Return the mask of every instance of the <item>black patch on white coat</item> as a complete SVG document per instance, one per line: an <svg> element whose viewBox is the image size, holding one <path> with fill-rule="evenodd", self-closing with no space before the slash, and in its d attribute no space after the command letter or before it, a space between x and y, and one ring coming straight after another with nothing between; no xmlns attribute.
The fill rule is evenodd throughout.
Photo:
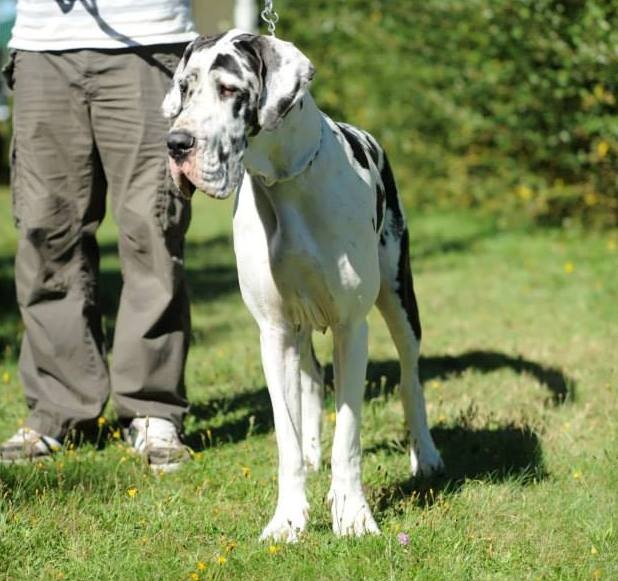
<svg viewBox="0 0 618 581"><path fill-rule="evenodd" d="M351 148L355 159L363 168L368 169L369 165L365 151L365 148L358 137L352 131L349 127L342 123L336 123Z"/></svg>
<svg viewBox="0 0 618 581"><path fill-rule="evenodd" d="M384 155L383 166L381 171L381 175L386 201L385 207L387 212L390 212L392 219L388 225L389 228L394 228L392 235L397 238L401 237L403 232L406 228L405 220L400 207L397 188L389 161L385 153Z"/></svg>
<svg viewBox="0 0 618 581"><path fill-rule="evenodd" d="M194 52L206 49L211 47L215 45L225 34L218 34L220 35L205 37L207 36L198 36L195 40L188 44L183 55L183 66L186 66L191 56Z"/></svg>
<svg viewBox="0 0 618 581"><path fill-rule="evenodd" d="M230 54L220 53L215 58L210 68L210 71L216 70L218 69L223 70L241 79L243 78L243 73L241 68L237 60Z"/></svg>
<svg viewBox="0 0 618 581"><path fill-rule="evenodd" d="M418 307L414 289L410 263L409 244L409 234L407 228L405 228L400 239L400 252L397 277L397 293L400 299L402 306L405 311L409 322L416 338L420 342L422 335L422 331Z"/></svg>
<svg viewBox="0 0 618 581"><path fill-rule="evenodd" d="M380 232L382 228L384 219L385 199L385 195L384 188L380 184L376 184L376 211L377 223L375 229L376 232Z"/></svg>
<svg viewBox="0 0 618 581"><path fill-rule="evenodd" d="M420 319L414 288L410 262L409 243L409 235L406 223L400 207L397 188L389 161L385 153L381 172L381 176L384 188L386 213L391 217L385 223L380 242L384 245L386 241L386 236L394 240L399 240L399 259L396 278L397 284L397 294L416 338L420 341L422 334Z"/></svg>

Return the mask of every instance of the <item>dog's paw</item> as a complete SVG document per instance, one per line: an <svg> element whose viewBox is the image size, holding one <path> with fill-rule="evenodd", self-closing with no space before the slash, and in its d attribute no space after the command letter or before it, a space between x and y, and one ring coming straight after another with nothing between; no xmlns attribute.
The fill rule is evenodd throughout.
<svg viewBox="0 0 618 581"><path fill-rule="evenodd" d="M331 489L328 495L328 500L331 506L331 510L333 522L333 532L338 536L361 536L367 534L381 534L366 500L362 492L347 495L339 490Z"/></svg>
<svg viewBox="0 0 618 581"><path fill-rule="evenodd" d="M445 467L441 457L432 440L431 439L413 447L410 452L411 470L413 476L427 477L434 474L444 473Z"/></svg>
<svg viewBox="0 0 618 581"><path fill-rule="evenodd" d="M308 519L308 513L309 505L305 500L297 503L290 502L283 506L278 506L273 517L260 536L260 540L271 540L293 543L297 542L301 534L305 531Z"/></svg>

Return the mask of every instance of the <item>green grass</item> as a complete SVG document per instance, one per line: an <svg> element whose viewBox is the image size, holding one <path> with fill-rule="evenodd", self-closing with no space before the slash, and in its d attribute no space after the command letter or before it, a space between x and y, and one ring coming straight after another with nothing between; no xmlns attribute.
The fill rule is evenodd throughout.
<svg viewBox="0 0 618 581"><path fill-rule="evenodd" d="M618 385L616 372L618 341L618 238L615 232L591 233L575 230L503 230L496 222L469 213L410 215L416 285L425 329L422 368L433 434L447 464L447 476L430 480L409 480L402 412L397 397L396 354L377 312L370 315L370 360L363 423L364 483L383 534L375 538L336 540L330 532L329 512L324 500L330 479L327 467L308 481L312 520L303 541L293 546L263 544L256 539L275 507L276 452L271 413L259 360L257 330L239 298L230 236L231 205L197 197L186 259L192 287L193 338L186 377L193 410L186 421L187 437L197 451L194 461L176 473L157 479L113 437L114 413L105 413L111 427L100 452L91 445L61 453L54 461L34 466L0 467L0 577L12 579L189 579L194 572L199 578L238 579L618 579L617 505L618 493ZM22 327L14 302L12 262L17 237L10 221L10 199L0 192L0 438L10 436L26 413L15 363ZM120 279L112 226L107 222L101 230L103 291L106 328L111 331ZM323 445L328 458L332 433L332 392L329 388ZM317 352L326 364L330 361L329 335L317 337ZM410 544L402 547L396 539L400 531L410 534Z"/></svg>

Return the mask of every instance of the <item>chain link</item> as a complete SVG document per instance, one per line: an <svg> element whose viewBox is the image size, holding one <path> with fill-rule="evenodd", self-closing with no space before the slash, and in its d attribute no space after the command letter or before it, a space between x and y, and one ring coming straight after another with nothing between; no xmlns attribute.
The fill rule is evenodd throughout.
<svg viewBox="0 0 618 581"><path fill-rule="evenodd" d="M279 16L277 12L273 9L273 0L264 0L264 8L260 15L262 19L267 25L268 30L271 36L275 36L276 25L279 20Z"/></svg>

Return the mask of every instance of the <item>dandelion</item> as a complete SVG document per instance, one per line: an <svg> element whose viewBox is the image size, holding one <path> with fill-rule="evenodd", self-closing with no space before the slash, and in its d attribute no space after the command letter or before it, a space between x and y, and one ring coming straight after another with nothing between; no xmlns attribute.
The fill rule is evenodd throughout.
<svg viewBox="0 0 618 581"><path fill-rule="evenodd" d="M226 563L227 559L225 556L221 555L220 554L217 558L217 562L219 565L223 565Z"/></svg>
<svg viewBox="0 0 618 581"><path fill-rule="evenodd" d="M598 551L594 545L591 548L591 555L597 555L598 553Z"/></svg>
<svg viewBox="0 0 618 581"><path fill-rule="evenodd" d="M11 377L9 373L10 372L4 371L2 375L2 381L4 384L8 384L10 381Z"/></svg>
<svg viewBox="0 0 618 581"><path fill-rule="evenodd" d="M245 478L247 478L249 477L251 473L251 469L249 467L245 466L243 466L242 469L242 473Z"/></svg>
<svg viewBox="0 0 618 581"><path fill-rule="evenodd" d="M119 440L121 437L121 431L118 429L117 429L112 432L112 438L115 440Z"/></svg>
<svg viewBox="0 0 618 581"><path fill-rule="evenodd" d="M271 555L275 555L279 553L280 551L280 547L276 545L270 545L268 548L268 553Z"/></svg>
<svg viewBox="0 0 618 581"><path fill-rule="evenodd" d="M405 546L409 545L410 541L410 539L409 535L404 532L400 532L397 536L397 541L398 541L400 545Z"/></svg>
<svg viewBox="0 0 618 581"><path fill-rule="evenodd" d="M582 472L578 470L575 470L572 475L575 480L580 480L582 476Z"/></svg>
<svg viewBox="0 0 618 581"><path fill-rule="evenodd" d="M195 572L191 572L189 576L189 579L192 581L198 581L199 579L199 574Z"/></svg>
<svg viewBox="0 0 618 581"><path fill-rule="evenodd" d="M97 420L97 424L99 427L103 427L106 423L106 418L102 416L100 416Z"/></svg>
<svg viewBox="0 0 618 581"><path fill-rule="evenodd" d="M430 387L434 389L437 389L441 387L441 385L440 381L436 380L432 380L430 383Z"/></svg>
<svg viewBox="0 0 618 581"><path fill-rule="evenodd" d="M575 268L574 264L570 261L567 261L564 265L564 271L566 274L570 274L574 272Z"/></svg>
<svg viewBox="0 0 618 581"><path fill-rule="evenodd" d="M196 567L198 571L204 571L207 567L206 563L202 561L198 561L197 565Z"/></svg>
<svg viewBox="0 0 618 581"><path fill-rule="evenodd" d="M130 498L134 498L138 494L138 490L137 487L133 486L132 486L127 489L127 494Z"/></svg>

